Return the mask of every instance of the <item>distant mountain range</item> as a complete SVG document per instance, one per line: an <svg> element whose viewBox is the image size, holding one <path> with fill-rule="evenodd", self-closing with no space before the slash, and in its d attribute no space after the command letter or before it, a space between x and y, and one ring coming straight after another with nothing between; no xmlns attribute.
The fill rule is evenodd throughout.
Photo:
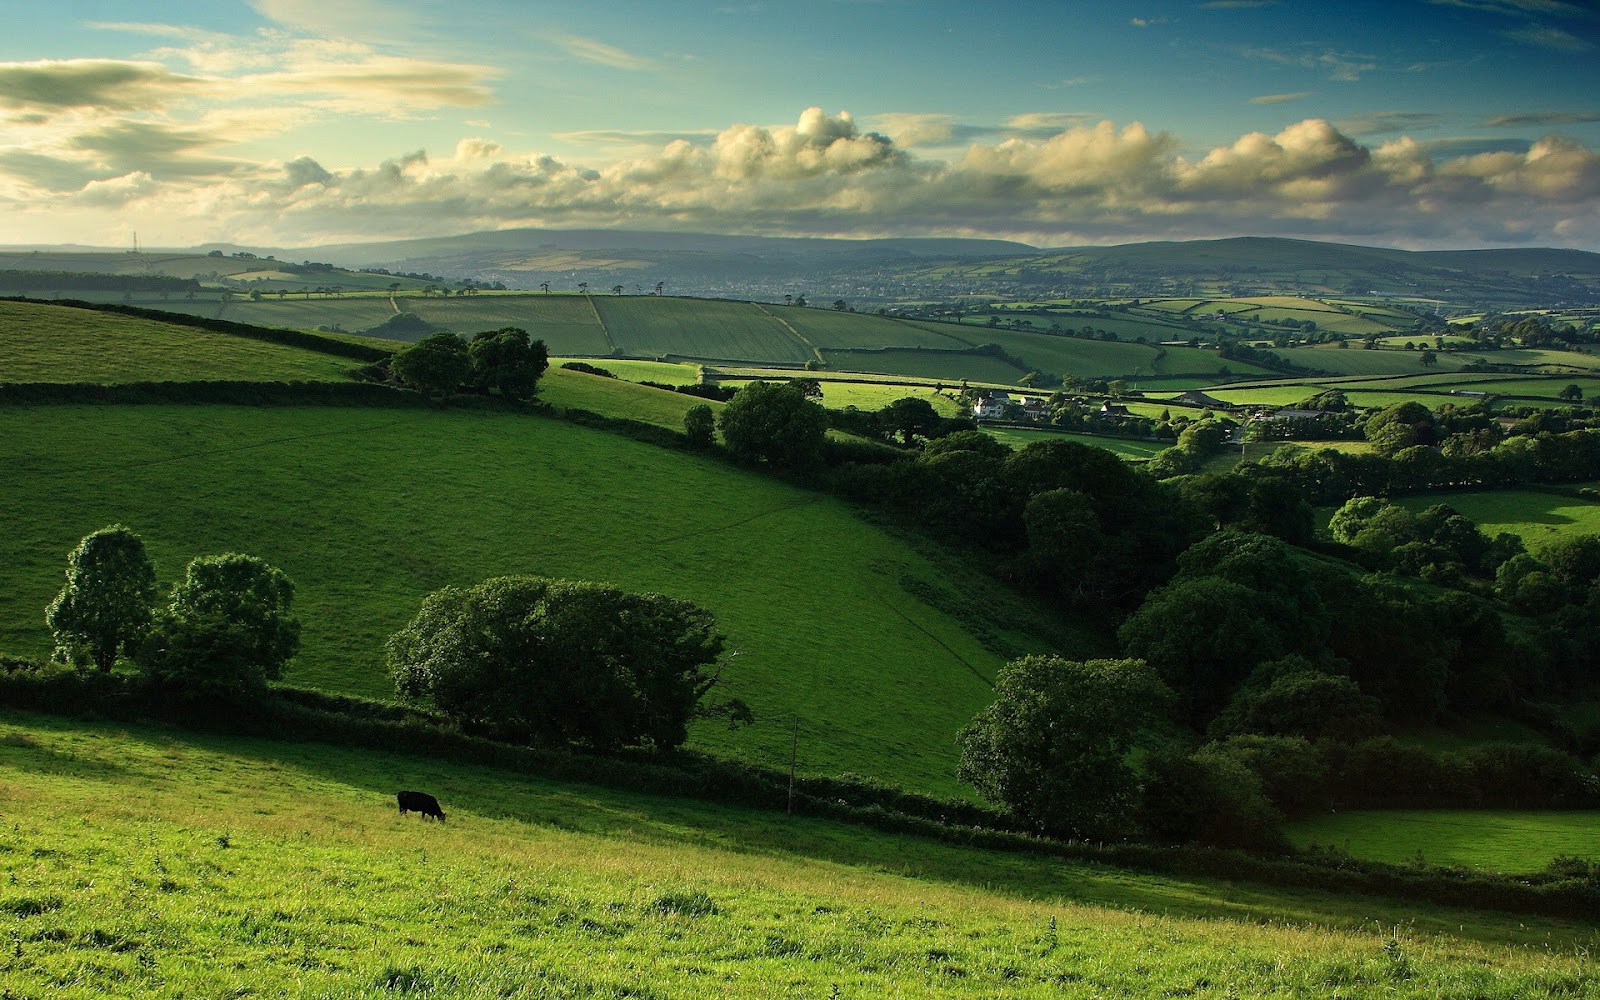
<svg viewBox="0 0 1600 1000"><path fill-rule="evenodd" d="M572 287L583 281L600 291L621 283L628 291L664 283L675 294L771 299L790 292L816 299L845 298L854 306L977 296L1034 298L1243 294L1374 294L1438 300L1461 307L1600 304L1600 254L1576 250L1537 248L1442 251L1412 251L1276 238L1246 238L1045 249L1010 241L967 239L824 239L595 230L518 229L433 238L330 245L299 249L208 244L176 252L244 251L288 261L315 260L353 269L373 269L503 282L511 288ZM57 254L90 248L43 247Z"/></svg>

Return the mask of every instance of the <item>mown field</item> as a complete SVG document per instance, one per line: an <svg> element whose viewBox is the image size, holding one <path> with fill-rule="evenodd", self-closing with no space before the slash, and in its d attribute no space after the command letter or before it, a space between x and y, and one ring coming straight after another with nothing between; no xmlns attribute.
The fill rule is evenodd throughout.
<svg viewBox="0 0 1600 1000"><path fill-rule="evenodd" d="M1478 524L1490 536L1503 531L1520 535L1531 548L1546 540L1565 534L1600 534L1600 502L1542 490L1495 490L1478 492L1455 492L1418 495L1396 499L1402 506L1419 511L1435 503L1447 504Z"/></svg>
<svg viewBox="0 0 1600 1000"><path fill-rule="evenodd" d="M0 382L97 383L109 384L139 381L184 380L338 381L360 363L289 346L132 317L47 304L0 301Z"/></svg>
<svg viewBox="0 0 1600 1000"><path fill-rule="evenodd" d="M1600 996L1594 928L1368 899L1147 876L1095 866L963 849L821 821L565 785L494 770L319 746L195 736L157 728L79 724L1 713L0 935L8 942L0 976L12 997L218 996L684 998L712 995L824 997L1471 997ZM396 815L393 793L399 787L431 789L450 815L444 825Z"/></svg>
<svg viewBox="0 0 1600 1000"><path fill-rule="evenodd" d="M1461 865L1515 874L1537 872L1558 855L1600 859L1600 811L1389 810L1385 811L1348 811L1305 818L1291 823L1286 831L1296 846L1320 845L1340 848L1357 857L1402 864L1421 858L1435 865Z"/></svg>
<svg viewBox="0 0 1600 1000"><path fill-rule="evenodd" d="M904 577L932 586L956 608L978 605L1016 621L1029 615L1009 593L965 580L960 584L905 543L861 521L842 503L721 462L644 445L549 418L459 411L154 406L59 406L0 409L0 466L8 471L0 512L9 528L0 542L0 651L38 656L51 648L42 610L60 586L67 553L86 532L119 521L143 535L166 583L195 555L238 550L264 557L294 578L305 640L288 678L331 690L386 695L381 646L432 590L514 572L593 579L694 601L714 611L737 652L720 691L748 700L761 721L735 734L710 724L696 731L696 742L786 766L792 717L801 715L800 767L815 773L863 772L931 791L956 795L954 733L989 699L989 683L1003 658L983 647L951 617L913 597L899 584ZM691 397L565 372L574 384L631 390L663 405L691 405ZM1083 638L1081 652L1100 654L1099 640ZM1019 648L1039 648L1036 640L1014 635Z"/></svg>
<svg viewBox="0 0 1600 1000"><path fill-rule="evenodd" d="M667 355L694 358L802 363L815 358L811 350L792 332L767 313L750 304L715 300L679 299L633 296L596 296L591 299L617 349L625 356L660 358Z"/></svg>

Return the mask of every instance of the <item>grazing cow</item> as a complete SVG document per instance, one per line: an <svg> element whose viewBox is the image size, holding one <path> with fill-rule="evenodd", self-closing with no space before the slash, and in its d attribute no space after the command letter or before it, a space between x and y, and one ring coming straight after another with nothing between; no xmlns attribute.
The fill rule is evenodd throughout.
<svg viewBox="0 0 1600 1000"><path fill-rule="evenodd" d="M442 822L446 819L446 814L442 810L438 801L433 795L427 793L415 791L398 791L397 796L399 813L403 816L409 812L419 812L425 817L432 817Z"/></svg>

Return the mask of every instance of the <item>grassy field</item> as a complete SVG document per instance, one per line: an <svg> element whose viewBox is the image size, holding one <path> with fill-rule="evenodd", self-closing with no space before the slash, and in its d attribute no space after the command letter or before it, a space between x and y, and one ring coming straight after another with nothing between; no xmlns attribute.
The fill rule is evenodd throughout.
<svg viewBox="0 0 1600 1000"><path fill-rule="evenodd" d="M1527 873L1539 870L1559 854L1600 859L1600 811L1400 810L1395 811L1351 811L1315 816L1290 824L1287 832L1298 847L1313 844L1337 847L1362 858L1403 864L1420 856L1434 864L1462 865L1510 873Z"/></svg>
<svg viewBox="0 0 1600 1000"><path fill-rule="evenodd" d="M984 341L971 339L981 331L965 331L954 325L894 321L874 316L811 308L787 308L771 307L768 311L775 317L791 325L807 340L819 348L833 350L873 350L893 346L925 347L946 350L961 350Z"/></svg>
<svg viewBox="0 0 1600 1000"><path fill-rule="evenodd" d="M749 700L761 722L736 734L710 724L696 731L697 743L787 765L792 716L803 717L800 765L812 773L864 772L935 792L956 794L954 733L990 698L988 683L1001 661L953 620L901 588L902 578L922 580L962 607L980 606L1017 621L1032 614L1007 592L966 580L960 588L909 545L859 520L844 504L720 462L653 447L546 418L489 413L311 408L54 406L0 410L0 465L9 471L0 511L9 528L0 544L0 650L40 656L50 648L42 610L60 586L67 553L86 532L119 521L142 534L165 582L195 555L239 550L264 557L294 578L305 641L288 677L326 689L386 694L381 645L434 589L513 572L593 579L691 600L715 611L737 657L723 682L727 694ZM600 409L586 391L631 391L667 407L693 405L692 398L576 373L552 375L548 395ZM1100 655L1099 640L1084 638L1078 652ZM1039 640L1013 635L1020 648L1040 649Z"/></svg>
<svg viewBox="0 0 1600 1000"><path fill-rule="evenodd" d="M0 979L13 997L230 996L382 997L409 994L473 997L696 998L711 995L778 997L1467 997L1600 996L1592 927L1296 891L1153 877L1093 866L963 849L821 821L558 784L500 771L326 747L207 737L154 728L89 726L0 714L0 791L8 805L0 832L0 934L8 941ZM392 792L400 786L432 790L450 815L443 825L397 816Z"/></svg>
<svg viewBox="0 0 1600 1000"><path fill-rule="evenodd" d="M697 364L645 361L598 357L576 358L561 357L551 361L554 368L570 360L585 362L609 371L620 379L631 381L653 381L671 385L698 384L702 368Z"/></svg>
<svg viewBox="0 0 1600 1000"><path fill-rule="evenodd" d="M1535 490L1497 490L1480 492L1455 492L1412 496L1398 499L1400 505L1419 511L1435 503L1445 503L1475 522L1491 536L1502 531L1520 535L1532 547L1545 540L1562 535L1577 533L1600 534L1600 502Z"/></svg>
<svg viewBox="0 0 1600 1000"><path fill-rule="evenodd" d="M677 431L683 431L684 414L696 405L705 404L720 412L725 403L642 385L622 378L608 378L575 371L552 369L540 383L540 398L558 407L583 409L613 417L626 417Z"/></svg>
<svg viewBox="0 0 1600 1000"><path fill-rule="evenodd" d="M1038 441L1066 439L1106 449L1125 459L1141 460L1148 459L1168 447L1168 443L1059 431L1004 427L983 427L983 432L1017 449Z"/></svg>
<svg viewBox="0 0 1600 1000"><path fill-rule="evenodd" d="M696 358L801 363L815 358L810 349L784 325L749 303L691 299L665 299L635 296L596 296L591 298L616 346L625 356L658 358L667 355Z"/></svg>
<svg viewBox="0 0 1600 1000"><path fill-rule="evenodd" d="M824 351L830 370L849 372L864 372L907 377L944 380L948 383L967 381L1013 385L1026 373L993 356L929 350L877 352L853 351Z"/></svg>
<svg viewBox="0 0 1600 1000"><path fill-rule="evenodd" d="M359 362L293 347L127 316L46 304L0 301L0 382L94 382L107 384L137 381L194 380L341 381Z"/></svg>

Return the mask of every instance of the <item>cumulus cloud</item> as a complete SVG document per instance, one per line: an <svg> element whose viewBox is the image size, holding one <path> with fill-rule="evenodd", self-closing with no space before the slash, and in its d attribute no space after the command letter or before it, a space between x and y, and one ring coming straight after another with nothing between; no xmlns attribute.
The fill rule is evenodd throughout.
<svg viewBox="0 0 1600 1000"><path fill-rule="evenodd" d="M832 235L939 234L1011 236L1049 244L1248 234L1274 234L1414 245L1536 242L1600 246L1600 154L1571 139L1552 134L1522 149L1482 149L1456 154L1405 136L1371 146L1325 120L1307 119L1273 133L1252 132L1193 156L1181 137L1133 123L1020 120L1023 126L1064 125L1046 137L996 135L941 157L914 155L880 116L869 130L848 113L809 108L790 125L729 125L708 142L678 138L609 164L592 166L468 137L438 156L416 151L369 166L335 169L306 154L280 163L236 164L214 176L183 175L174 161L206 162L214 152L194 136L105 129L79 149L57 151L61 158L91 157L103 170L67 189L34 189L33 206L66 212L115 203L140 216L177 220L186 239L217 238L288 244L517 226L593 226ZM47 165L10 162L0 155L0 171L44 173ZM951 121L901 121L926 130Z"/></svg>

